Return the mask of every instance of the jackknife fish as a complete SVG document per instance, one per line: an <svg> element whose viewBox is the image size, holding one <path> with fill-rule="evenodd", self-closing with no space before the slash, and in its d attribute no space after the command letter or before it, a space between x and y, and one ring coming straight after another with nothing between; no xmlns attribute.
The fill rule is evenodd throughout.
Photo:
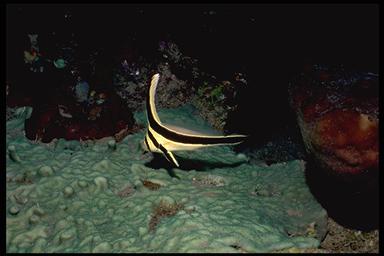
<svg viewBox="0 0 384 256"><path fill-rule="evenodd" d="M162 153L168 161L169 161L179 168L179 165L172 151L192 150L205 147L242 143L241 142L248 136L244 135L235 135L215 136L207 135L176 126L166 125L161 122L157 113L155 102L155 96L156 90L159 80L159 74L156 74L152 77L146 101L147 115L148 124L147 131L144 142L147 151Z"/></svg>

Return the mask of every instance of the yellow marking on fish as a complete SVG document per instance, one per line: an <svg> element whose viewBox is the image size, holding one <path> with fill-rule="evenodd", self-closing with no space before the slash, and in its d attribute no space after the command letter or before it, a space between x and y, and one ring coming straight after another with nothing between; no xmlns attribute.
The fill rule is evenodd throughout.
<svg viewBox="0 0 384 256"><path fill-rule="evenodd" d="M169 161L178 167L179 165L172 152L172 151L187 150L195 150L199 148L222 145L237 144L242 142L247 135L232 135L218 136L208 135L172 125L165 125L161 122L156 110L155 97L156 90L159 80L159 74L155 74L152 78L148 92L146 105L147 111L148 129L144 140L144 144L149 151L162 153L166 158Z"/></svg>

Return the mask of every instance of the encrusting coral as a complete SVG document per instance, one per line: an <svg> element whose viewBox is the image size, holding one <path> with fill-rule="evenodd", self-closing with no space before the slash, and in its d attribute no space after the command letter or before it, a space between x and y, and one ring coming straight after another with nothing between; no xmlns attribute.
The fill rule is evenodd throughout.
<svg viewBox="0 0 384 256"><path fill-rule="evenodd" d="M176 203L171 203L164 201L166 200L161 200L158 204L154 206L151 218L149 222L149 231L153 232L161 220L163 218L164 218L176 215L176 213L184 208L184 205L180 203L174 202Z"/></svg>

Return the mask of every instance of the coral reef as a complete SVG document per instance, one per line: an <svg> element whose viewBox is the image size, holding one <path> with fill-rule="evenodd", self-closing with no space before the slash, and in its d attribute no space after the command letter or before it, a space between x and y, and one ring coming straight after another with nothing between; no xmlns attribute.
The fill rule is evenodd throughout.
<svg viewBox="0 0 384 256"><path fill-rule="evenodd" d="M122 198L128 197L134 194L135 193L135 189L130 185L126 185L124 188L117 192L117 195Z"/></svg>
<svg viewBox="0 0 384 256"><path fill-rule="evenodd" d="M300 130L296 133L286 134L282 134L269 141L266 143L259 146L249 147L241 151L245 154L250 158L250 162L256 164L263 164L270 165L276 163L282 162L291 161L295 159L306 159L305 148L301 141L300 135L301 137Z"/></svg>
<svg viewBox="0 0 384 256"><path fill-rule="evenodd" d="M230 81L227 80L223 81L217 81L217 79L203 79L201 84L198 85L197 93L194 98L193 101L196 106L199 110L203 118L209 122L213 127L219 130L224 130L226 126L227 119L237 108L239 103L236 96L239 90L243 88L247 83L243 74L239 73L235 73Z"/></svg>
<svg viewBox="0 0 384 256"><path fill-rule="evenodd" d="M378 171L378 124L379 120L378 111L378 76L372 73L354 72L348 71L341 66L329 66L315 65L295 79L291 84L290 91L291 103L297 114L298 121L307 150L326 168L340 174L359 174L371 169Z"/></svg>
<svg viewBox="0 0 384 256"><path fill-rule="evenodd" d="M114 74L114 83L116 87L117 94L124 99L127 105L135 111L144 109L147 85L152 74L156 72L160 73L162 78L159 84L157 95L158 106L168 108L177 107L191 101L198 109L202 117L210 123L216 129L223 130L229 114L236 110L238 103L236 97L238 91L247 84L245 74L238 73L234 73L232 81L219 81L213 76L202 72L198 67L197 60L183 54L178 45L172 41L159 41L159 50L161 58L157 60L156 65L150 64L145 58L132 57L125 59L121 64L121 66L116 68ZM133 48L129 51L135 51Z"/></svg>
<svg viewBox="0 0 384 256"><path fill-rule="evenodd" d="M144 187L145 187L152 191L156 191L156 190L160 189L161 185L157 183L147 180L143 180L142 182Z"/></svg>
<svg viewBox="0 0 384 256"><path fill-rule="evenodd" d="M174 63L179 63L181 60L183 56L183 55L180 50L178 45L174 42L170 41L161 41L159 44L159 50L162 54L163 57Z"/></svg>
<svg viewBox="0 0 384 256"><path fill-rule="evenodd" d="M225 184L225 182L223 178L219 176L211 175L208 174L208 175L195 178L192 179L192 183L197 186L218 187L226 185Z"/></svg>
<svg viewBox="0 0 384 256"><path fill-rule="evenodd" d="M328 227L329 231L324 239L320 247L321 248L329 251L327 252L348 253L357 253L355 252L364 253L376 253L379 251L377 250L379 243L379 231L377 230L366 232L355 230L346 230L332 219L328 219Z"/></svg>
<svg viewBox="0 0 384 256"><path fill-rule="evenodd" d="M26 120L26 137L32 140L40 140L46 143L51 141L55 138L64 138L68 140L76 140L99 139L104 137L113 136L121 137L123 135L127 135L134 126L134 122L132 113L130 109L126 107L120 98L112 93L107 94L100 92L96 101L92 104L86 105L77 103L73 100L67 100L63 98L57 100L56 104L48 105L35 105L31 117ZM127 131L122 134L122 130Z"/></svg>
<svg viewBox="0 0 384 256"><path fill-rule="evenodd" d="M118 134L118 139L129 133L130 129L134 127L132 112L116 94L113 89L112 76L113 59L111 57L111 50L98 48L87 51L79 51L77 37L73 34L58 35L54 32L50 35L28 34L29 42L24 48L26 49L24 53L25 61L21 65L22 59L14 61L20 68L9 73L7 80L7 117L9 121L13 114L10 108L24 106L29 106L33 108L32 116L27 119L25 129L26 135L30 140L48 143L57 138L65 138L69 140L78 140L97 139ZM45 43L50 40L50 47Z"/></svg>
<svg viewBox="0 0 384 256"><path fill-rule="evenodd" d="M372 73L351 71L340 65L333 66L315 65L309 67L292 81L290 88L290 94L291 104L297 114L297 119L307 152L308 167L306 173L307 181L313 194L328 212L333 219L344 226L361 230L370 230L378 227L379 215L378 209L379 205L379 170L378 166L379 150L378 125L379 121L378 110L378 76Z"/></svg>
<svg viewBox="0 0 384 256"><path fill-rule="evenodd" d="M198 109L202 117L210 123L216 129L223 130L229 115L236 110L238 104L236 95L247 83L245 74L239 73L234 73L231 80L219 81L213 76L202 72L198 67L197 60L183 54L179 47L175 42L169 41L160 41L158 50L162 57L157 59L154 64L145 59L133 54L124 59L114 70L114 83L117 93L133 111L143 110L145 105L146 90L150 77L156 72L160 73L162 78L159 83L157 95L158 106L161 108L169 108L181 106L187 102L192 102ZM130 48L125 51L131 52L135 52L135 49Z"/></svg>
<svg viewBox="0 0 384 256"><path fill-rule="evenodd" d="M148 226L149 231L153 233L156 228L156 227L163 218L170 217L176 215L177 213L178 212L184 208L184 205L180 203L174 202L175 203L170 203L164 200L161 200L158 204L153 207L153 211Z"/></svg>
<svg viewBox="0 0 384 256"><path fill-rule="evenodd" d="M17 252L51 253L56 252L77 253L86 252L105 252L109 253L136 252L268 252L291 248L317 248L326 232L325 228L327 214L313 198L305 182L303 161L294 161L268 166L251 165L228 147L217 147L195 152L177 153L184 170L176 168L172 169L175 175L170 175L162 163L159 168L150 167L162 160L143 156L140 146L145 131L140 130L126 137L112 151L106 140L83 143L60 139L51 147L32 143L22 135L11 137L9 127L24 126L23 120L7 121L6 144L15 146L22 163L17 163L6 156L6 251L10 253ZM174 109L159 109L159 114L164 121L173 121L202 129L209 127L190 106ZM258 184L274 184L271 196L252 196L252 192ZM149 190L143 185L143 179L161 185L161 189ZM146 124L145 112L134 113L138 124ZM316 237L306 231L310 224L315 222ZM194 179L207 185L195 185Z"/></svg>
<svg viewBox="0 0 384 256"><path fill-rule="evenodd" d="M155 71L159 72L162 78L159 83L157 95L158 103L158 107L177 107L182 105L189 101L194 90L184 81L178 78L173 74L169 65L165 63L159 63L156 68L150 69L148 68L148 64L143 63L143 66L140 66L140 77L142 78L137 81L133 80L129 76L116 73L114 77L114 82L116 86L116 91L119 96L124 99L128 107L136 111L144 109L145 105L146 92L150 77Z"/></svg>

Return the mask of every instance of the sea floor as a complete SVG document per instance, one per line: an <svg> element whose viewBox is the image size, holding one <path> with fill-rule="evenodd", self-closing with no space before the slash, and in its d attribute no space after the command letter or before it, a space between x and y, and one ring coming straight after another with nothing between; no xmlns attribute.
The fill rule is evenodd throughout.
<svg viewBox="0 0 384 256"><path fill-rule="evenodd" d="M333 251L330 240L336 235L327 230L327 213L312 196L305 182L305 161L295 160L271 165L251 164L247 156L235 152L228 146L216 147L190 152L175 152L181 168L174 168L160 156L142 152L141 145L145 130L129 135L121 143L116 143L111 139L85 142L58 140L48 144L32 142L25 138L23 130L24 119L31 113L26 107L15 118L7 122L6 145L7 149L6 164L6 252L267 252L317 250ZM215 132L199 117L191 106L187 105L176 109L165 109L158 111L162 120L201 130ZM134 114L137 122L145 125L145 116L143 112Z"/></svg>

